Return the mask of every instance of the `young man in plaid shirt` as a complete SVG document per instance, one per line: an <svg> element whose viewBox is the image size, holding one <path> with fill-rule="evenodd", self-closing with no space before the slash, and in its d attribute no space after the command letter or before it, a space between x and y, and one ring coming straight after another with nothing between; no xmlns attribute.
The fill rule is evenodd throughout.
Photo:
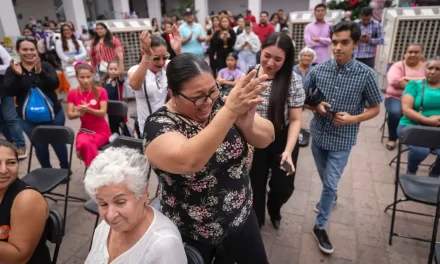
<svg viewBox="0 0 440 264"><path fill-rule="evenodd" d="M379 114L382 99L374 71L364 64L359 62L353 58L353 52L359 44L361 36L360 26L356 23L344 21L334 26L331 33L331 48L335 58L329 60L314 67L307 76L304 82L304 88L306 92L318 90L317 106L305 106L314 111L314 117L311 122L312 143L311 147L317 169L323 184L323 188L320 200L315 209L318 213L313 233L318 242L319 250L329 254L333 253L334 249L329 239L325 229L330 216L333 205L337 199L337 186L344 169L347 163L352 146L356 144L356 140L361 122L371 119ZM365 110L366 101L371 106Z"/></svg>

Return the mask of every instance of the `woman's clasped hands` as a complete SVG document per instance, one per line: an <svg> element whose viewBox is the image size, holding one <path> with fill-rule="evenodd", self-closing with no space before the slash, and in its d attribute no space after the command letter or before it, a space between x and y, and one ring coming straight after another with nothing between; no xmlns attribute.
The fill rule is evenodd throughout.
<svg viewBox="0 0 440 264"><path fill-rule="evenodd" d="M260 94L267 88L268 88L268 84L261 83L268 79L268 77L265 73L257 78L253 79L256 74L256 70L252 70L247 76L242 76L238 81L235 87L232 89L227 98L227 101L224 97L225 105L235 116L237 118L246 114L253 109L255 110L256 106L264 101L264 99L259 97Z"/></svg>

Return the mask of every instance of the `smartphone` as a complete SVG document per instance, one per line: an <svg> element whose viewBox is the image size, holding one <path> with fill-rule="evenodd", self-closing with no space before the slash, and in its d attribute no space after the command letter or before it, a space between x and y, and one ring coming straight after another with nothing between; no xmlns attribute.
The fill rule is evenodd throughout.
<svg viewBox="0 0 440 264"><path fill-rule="evenodd" d="M285 161L282 166L283 166L283 167L289 174L293 172L292 171L290 164L286 161Z"/></svg>
<svg viewBox="0 0 440 264"><path fill-rule="evenodd" d="M333 114L336 114L338 112L333 109L334 108L327 107L325 107L326 112Z"/></svg>
<svg viewBox="0 0 440 264"><path fill-rule="evenodd" d="M92 134L96 134L96 132L85 128L80 128L80 132L81 131L85 133Z"/></svg>

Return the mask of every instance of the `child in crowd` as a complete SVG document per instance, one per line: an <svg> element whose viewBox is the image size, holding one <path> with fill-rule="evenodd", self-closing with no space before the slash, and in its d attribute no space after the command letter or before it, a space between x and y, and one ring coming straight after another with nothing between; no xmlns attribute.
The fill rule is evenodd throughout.
<svg viewBox="0 0 440 264"><path fill-rule="evenodd" d="M108 66L108 70L103 76L100 83L100 86L105 88L107 92L109 100L119 101L123 101L123 92L124 74L125 76L124 67L124 60L122 51L118 48L116 51L118 59L113 60L109 62ZM110 129L112 134L116 133L120 135L120 129L122 126L124 135L129 135L126 125L127 117L114 116L110 115L108 117Z"/></svg>
<svg viewBox="0 0 440 264"><path fill-rule="evenodd" d="M220 70L217 77L217 81L221 86L222 97L223 96L227 96L227 95L232 89L235 86L238 79L242 74L241 70L237 67L237 56L233 53L229 53L226 58L226 63L227 67Z"/></svg>

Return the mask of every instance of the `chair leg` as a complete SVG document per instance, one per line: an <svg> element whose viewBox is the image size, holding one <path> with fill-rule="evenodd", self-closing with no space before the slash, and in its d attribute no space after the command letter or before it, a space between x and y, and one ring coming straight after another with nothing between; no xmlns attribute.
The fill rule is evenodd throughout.
<svg viewBox="0 0 440 264"><path fill-rule="evenodd" d="M440 205L438 204L437 203L435 217L434 219L434 223L431 241L430 246L430 250L428 263L431 264L433 260L435 252L436 239L437 239L438 224L440 212Z"/></svg>
<svg viewBox="0 0 440 264"><path fill-rule="evenodd" d="M406 201L407 201L406 198L402 198L404 199L400 199L395 202L396 205L399 203ZM389 205L385 208L384 212L386 212L395 204L393 203Z"/></svg>
<svg viewBox="0 0 440 264"><path fill-rule="evenodd" d="M396 178L395 185L394 199L393 206L393 211L392 215L390 231L389 243L390 247L392 245L392 241L394 233L394 226L396 211L397 203L398 187L398 183Z"/></svg>
<svg viewBox="0 0 440 264"><path fill-rule="evenodd" d="M98 224L99 219L99 215L98 215L95 221L94 229L93 230L92 239L90 244L89 253L92 247L93 241L93 239L94 233Z"/></svg>

